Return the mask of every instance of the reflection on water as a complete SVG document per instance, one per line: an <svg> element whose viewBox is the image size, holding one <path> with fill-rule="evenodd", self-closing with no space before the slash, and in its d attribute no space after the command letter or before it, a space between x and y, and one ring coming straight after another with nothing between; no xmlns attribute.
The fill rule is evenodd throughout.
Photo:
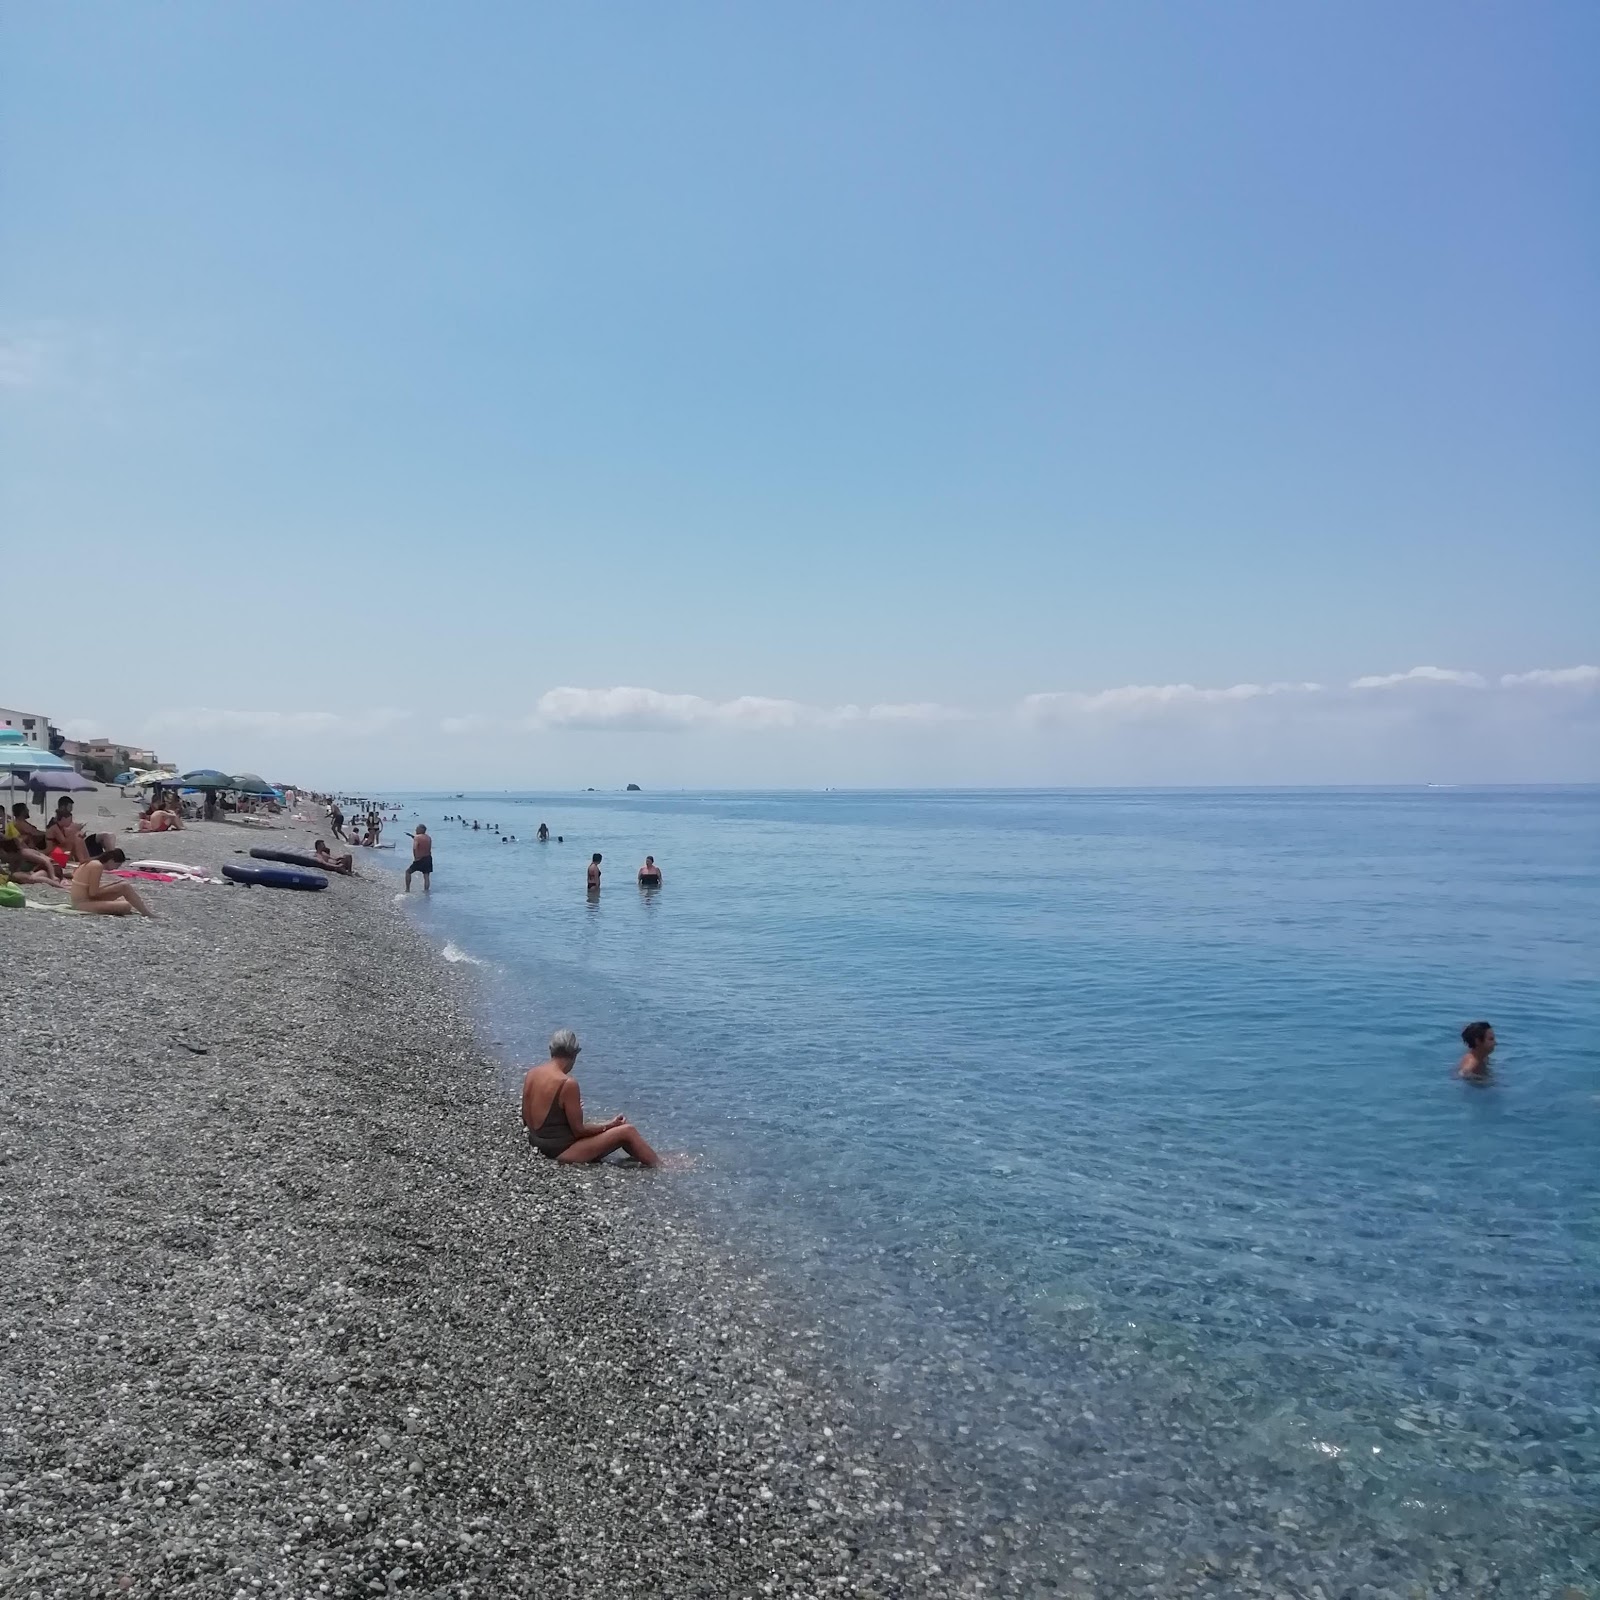
<svg viewBox="0 0 1600 1600"><path fill-rule="evenodd" d="M578 847L497 846L445 823L428 925L494 970L503 1009L494 1031L531 1056L558 1022L585 1033L584 1090L595 1106L624 1105L657 1143L704 1152L677 1192L767 1262L851 1368L930 1451L963 1464L977 1505L1055 1549L1066 1569L1124 1592L1307 1583L1334 1558L1350 1593L1552 1593L1600 1573L1600 1063L1593 909L1600 880L1600 798L1592 791L495 798L496 818L522 836L542 818ZM1502 1042L1489 1090L1451 1079L1463 1022L1490 1017ZM618 883L584 894L589 851L662 861L671 890Z"/></svg>

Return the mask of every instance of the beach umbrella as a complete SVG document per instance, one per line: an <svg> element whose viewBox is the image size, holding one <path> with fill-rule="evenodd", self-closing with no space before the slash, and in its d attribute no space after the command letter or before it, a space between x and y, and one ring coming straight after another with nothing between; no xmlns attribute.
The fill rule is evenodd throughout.
<svg viewBox="0 0 1600 1600"><path fill-rule="evenodd" d="M214 769L199 769L180 775L167 781L191 790L213 791L230 790L236 787L236 780L227 774Z"/></svg>
<svg viewBox="0 0 1600 1600"><path fill-rule="evenodd" d="M97 786L71 768L64 770L45 770L34 772L28 780L30 785L49 791L71 792L95 791Z"/></svg>
<svg viewBox="0 0 1600 1600"><path fill-rule="evenodd" d="M15 730L0 730L0 770L20 773L50 771L73 771L71 764L53 753L28 744L21 733Z"/></svg>
<svg viewBox="0 0 1600 1600"><path fill-rule="evenodd" d="M231 787L238 792L253 795L270 795L274 793L272 786L259 776L251 773L235 774L231 780Z"/></svg>

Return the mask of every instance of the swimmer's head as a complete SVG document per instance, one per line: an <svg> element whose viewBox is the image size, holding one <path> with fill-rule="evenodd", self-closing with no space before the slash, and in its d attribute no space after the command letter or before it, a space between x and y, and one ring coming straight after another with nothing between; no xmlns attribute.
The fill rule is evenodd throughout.
<svg viewBox="0 0 1600 1600"><path fill-rule="evenodd" d="M1494 1051L1497 1043L1492 1026L1489 1022L1480 1020L1468 1024L1462 1031L1461 1037L1469 1050L1482 1057L1486 1057Z"/></svg>
<svg viewBox="0 0 1600 1600"><path fill-rule="evenodd" d="M592 857L593 863L598 864L602 862L602 856L600 852L595 852Z"/></svg>
<svg viewBox="0 0 1600 1600"><path fill-rule="evenodd" d="M553 1034L549 1043L549 1050L552 1059L570 1063L576 1059L581 1049L577 1036L572 1029L560 1029Z"/></svg>
<svg viewBox="0 0 1600 1600"><path fill-rule="evenodd" d="M654 866L654 856L647 854L646 858L646 866Z"/></svg>

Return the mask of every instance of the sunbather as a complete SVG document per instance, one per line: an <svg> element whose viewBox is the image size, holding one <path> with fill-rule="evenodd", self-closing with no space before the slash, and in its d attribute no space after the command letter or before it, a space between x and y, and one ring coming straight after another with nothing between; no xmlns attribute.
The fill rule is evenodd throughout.
<svg viewBox="0 0 1600 1600"><path fill-rule="evenodd" d="M64 886L63 870L46 854L11 838L0 839L0 874L17 883L42 883Z"/></svg>
<svg viewBox="0 0 1600 1600"><path fill-rule="evenodd" d="M328 870L348 875L353 874L353 857L349 852L334 858L325 840L318 839L314 845L314 853L319 864Z"/></svg>
<svg viewBox="0 0 1600 1600"><path fill-rule="evenodd" d="M181 830L184 825L180 816L153 803L141 814L137 831L141 833L148 833Z"/></svg>
<svg viewBox="0 0 1600 1600"><path fill-rule="evenodd" d="M127 860L125 854L119 847L104 851L102 858L88 861L79 866L71 881L70 892L72 904L84 914L126 915L135 912L147 917L154 916L134 887L124 879L106 877L107 870L119 867Z"/></svg>
<svg viewBox="0 0 1600 1600"><path fill-rule="evenodd" d="M63 794L58 800L57 809L46 830L47 845L52 849L64 851L70 859L81 862L90 860L90 851L82 829L73 816L73 801Z"/></svg>
<svg viewBox="0 0 1600 1600"><path fill-rule="evenodd" d="M44 831L31 821L28 804L18 801L12 807L12 815L5 830L5 836L18 840L22 845L42 852L48 847Z"/></svg>

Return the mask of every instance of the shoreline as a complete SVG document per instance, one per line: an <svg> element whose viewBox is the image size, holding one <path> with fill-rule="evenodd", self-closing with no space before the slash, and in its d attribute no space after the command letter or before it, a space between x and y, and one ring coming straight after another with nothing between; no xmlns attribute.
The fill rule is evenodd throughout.
<svg viewBox="0 0 1600 1600"><path fill-rule="evenodd" d="M391 874L372 866L316 895L209 885L150 885L157 921L6 913L8 980L0 1023L19 1044L0 1141L0 1219L11 1242L0 1410L0 1592L53 1594L939 1594L1007 1592L981 1529L922 1519L937 1474L913 1473L820 1374L803 1370L783 1329L762 1324L760 1281L726 1263L679 1218L637 1201L652 1174L558 1167L527 1152L495 1061L470 1018L472 968L448 963L394 906ZM203 822L129 849L212 868L256 842L306 850L318 828L284 821L272 833Z"/></svg>

